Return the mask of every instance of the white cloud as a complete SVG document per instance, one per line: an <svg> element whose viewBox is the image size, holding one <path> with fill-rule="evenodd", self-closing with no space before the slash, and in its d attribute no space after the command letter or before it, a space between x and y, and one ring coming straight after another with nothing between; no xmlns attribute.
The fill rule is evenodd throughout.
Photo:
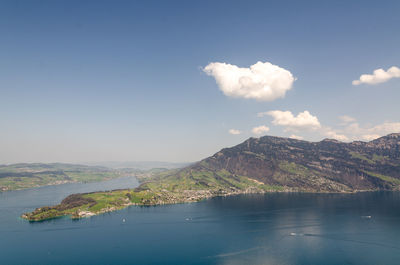
<svg viewBox="0 0 400 265"><path fill-rule="evenodd" d="M381 135L375 134L365 134L367 135L363 135L362 134L361 139L367 141L371 141L380 137L381 137Z"/></svg>
<svg viewBox="0 0 400 265"><path fill-rule="evenodd" d="M339 118L343 123L343 125L346 124L353 122L357 121L356 120L356 119L347 115L342 115L344 116L339 116Z"/></svg>
<svg viewBox="0 0 400 265"><path fill-rule="evenodd" d="M383 136L393 133L400 133L400 122L393 122L387 121L377 125L360 126L353 117L345 115L339 117L343 122L342 126L338 128L334 128L320 124L318 118L307 111L299 112L296 117L289 111L274 110L274 111L261 112L257 114L258 117L271 116L273 117L272 124L283 127L285 132L291 132L308 131L308 136L314 136L319 135L324 137L346 142L357 140L370 141ZM296 134L292 134L289 138L302 139L302 137L298 137Z"/></svg>
<svg viewBox="0 0 400 265"><path fill-rule="evenodd" d="M321 127L317 117L310 114L307 110L302 112L295 116L289 111L285 111L273 110L275 111L270 111L262 113L258 113L258 116L261 117L267 115L272 116L273 120L272 122L274 125L285 126L287 130L291 130L306 129L313 130L317 129Z"/></svg>
<svg viewBox="0 0 400 265"><path fill-rule="evenodd" d="M386 82L393 78L400 78L400 68L393 66L386 71L382 69L377 69L373 71L373 74L364 74L360 76L359 80L355 80L351 83L354 85L367 84L376 84Z"/></svg>
<svg viewBox="0 0 400 265"><path fill-rule="evenodd" d="M260 61L248 68L241 68L235 65L225 63L215 62L209 64L202 70L207 74L214 77L219 87L226 96L239 98L254 99L262 101L270 101L284 97L287 91L291 89L295 79L291 72L285 69L267 62L264 63Z"/></svg>
<svg viewBox="0 0 400 265"><path fill-rule="evenodd" d="M262 126L255 127L252 129L252 133L257 134L255 135L260 135L265 133L269 131L270 129L266 126L262 125Z"/></svg>
<svg viewBox="0 0 400 265"><path fill-rule="evenodd" d="M391 133L398 132L400 132L400 122L384 122L384 123L370 127L368 127L364 128L360 127L358 123L354 123L348 126L346 129L349 133L353 133L354 134L363 140L369 141Z"/></svg>
<svg viewBox="0 0 400 265"><path fill-rule="evenodd" d="M242 132L236 129L230 129L229 132L229 134L236 135L242 134L240 133Z"/></svg>
<svg viewBox="0 0 400 265"><path fill-rule="evenodd" d="M375 126L369 129L368 130L374 133L384 135L396 132L400 132L400 122L385 122L385 123L378 125Z"/></svg>
<svg viewBox="0 0 400 265"><path fill-rule="evenodd" d="M299 140L303 140L304 138L302 136L298 136L298 135L293 134L288 137L291 138Z"/></svg>
<svg viewBox="0 0 400 265"><path fill-rule="evenodd" d="M359 140L370 141L383 136L387 135L391 133L400 132L400 122L384 122L384 123L373 126L362 127L357 123L352 123L346 126L341 132L349 136L350 139L355 140Z"/></svg>
<svg viewBox="0 0 400 265"><path fill-rule="evenodd" d="M337 133L337 132L332 129L328 127L324 127L321 131L321 132L325 137L335 139L341 141L349 141L349 139L346 135Z"/></svg>
<svg viewBox="0 0 400 265"><path fill-rule="evenodd" d="M258 117L262 117L268 115L273 117L272 124L285 127L284 131L297 131L304 130L313 131L323 136L328 138L332 138L341 141L348 141L349 139L346 135L338 132L329 127L323 126L320 123L317 117L311 114L306 110L297 114L295 117L290 111L286 111L274 110L275 111L262 112L257 114ZM302 137L292 134L289 138L302 139ZM347 116L343 119L349 120L353 120L353 118Z"/></svg>
<svg viewBox="0 0 400 265"><path fill-rule="evenodd" d="M336 131L328 127L322 127L320 131L322 135L327 136L325 137L336 139L341 141L360 140L366 141L370 141L389 134L392 133L400 132L400 122L386 122L373 126L361 127L358 123L354 122L354 123L349 124L342 129Z"/></svg>

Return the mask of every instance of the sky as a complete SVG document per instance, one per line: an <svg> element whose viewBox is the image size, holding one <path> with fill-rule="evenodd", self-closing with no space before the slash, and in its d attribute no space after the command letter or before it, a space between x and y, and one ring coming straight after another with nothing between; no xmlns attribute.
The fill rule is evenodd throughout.
<svg viewBox="0 0 400 265"><path fill-rule="evenodd" d="M0 163L39 162L150 161L188 162L196 161L211 155L223 148L236 145L249 138L270 135L317 141L327 138L349 141L358 140L368 141L387 134L400 131L400 1L58 1L3 1L0 7Z"/></svg>

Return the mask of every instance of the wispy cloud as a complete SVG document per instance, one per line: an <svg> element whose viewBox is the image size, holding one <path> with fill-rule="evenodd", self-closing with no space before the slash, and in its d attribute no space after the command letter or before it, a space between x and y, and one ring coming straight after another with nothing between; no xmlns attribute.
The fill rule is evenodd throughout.
<svg viewBox="0 0 400 265"><path fill-rule="evenodd" d="M258 135L259 135L263 134L269 131L270 130L269 127L268 127L264 125L260 125L262 126L255 127L252 129L252 133Z"/></svg>
<svg viewBox="0 0 400 265"><path fill-rule="evenodd" d="M227 132L229 132L229 134L236 135L240 135L241 133L241 131L236 129L231 129Z"/></svg>
<svg viewBox="0 0 400 265"><path fill-rule="evenodd" d="M226 96L239 98L254 99L262 101L270 101L284 97L287 91L291 89L295 78L290 71L268 62L258 62L248 68L243 68L230 64L217 62L213 62L204 67L203 71L209 75L214 77L219 87Z"/></svg>
<svg viewBox="0 0 400 265"><path fill-rule="evenodd" d="M356 121L356 119L350 116L346 115L343 115L338 117L342 122L342 125L348 124Z"/></svg>
<svg viewBox="0 0 400 265"><path fill-rule="evenodd" d="M400 68L393 66L386 71L382 69L377 69L373 71L373 74L365 74L361 75L359 79L352 82L353 85L368 84L370 85L375 84L386 82L393 78L400 78Z"/></svg>
<svg viewBox="0 0 400 265"><path fill-rule="evenodd" d="M339 128L333 128L320 123L317 116L311 114L306 110L297 114L296 116L290 111L285 111L275 110L273 111L262 112L257 114L258 117L270 116L273 118L272 125L281 126L285 132L292 132L296 133L289 136L290 138L303 139L303 137L298 136L296 132L304 132L315 136L316 134L326 138L330 138L345 142L357 140L370 141L391 133L400 133L400 122L393 122L387 121L383 123L375 125L360 126L355 118L345 115L338 117L343 122Z"/></svg>
<svg viewBox="0 0 400 265"><path fill-rule="evenodd" d="M351 138L356 140L359 139L367 141L369 141L380 137L391 133L396 133L400 132L400 122L384 122L384 123L372 126L362 127L357 123L353 123L349 125L344 129L344 133L351 135Z"/></svg>
<svg viewBox="0 0 400 265"><path fill-rule="evenodd" d="M291 138L299 140L303 140L304 138L302 136L298 136L298 135L293 134L288 137Z"/></svg>

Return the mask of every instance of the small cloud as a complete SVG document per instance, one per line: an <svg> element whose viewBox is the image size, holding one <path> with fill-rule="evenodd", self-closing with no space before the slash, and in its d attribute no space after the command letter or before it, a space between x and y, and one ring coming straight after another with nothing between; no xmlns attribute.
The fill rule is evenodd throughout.
<svg viewBox="0 0 400 265"><path fill-rule="evenodd" d="M230 129L229 132L229 134L236 135L242 134L241 133L241 131L234 129Z"/></svg>
<svg viewBox="0 0 400 265"><path fill-rule="evenodd" d="M380 137L381 137L381 135L375 134L365 134L367 135L363 135L362 134L361 139L367 141L371 141L376 139Z"/></svg>
<svg viewBox="0 0 400 265"><path fill-rule="evenodd" d="M382 69L377 69L373 71L373 74L364 74L360 76L359 80L355 80L351 83L354 85L367 84L371 85L386 82L393 78L400 78L400 68L393 66L386 71Z"/></svg>
<svg viewBox="0 0 400 265"><path fill-rule="evenodd" d="M368 131L373 133L378 134L381 136L385 136L384 135L396 132L396 133L400 132L400 122L386 122L381 124L371 127L373 128L368 129Z"/></svg>
<svg viewBox="0 0 400 265"><path fill-rule="evenodd" d="M252 133L258 135L264 134L265 133L269 131L270 129L266 126L262 125L262 126L255 127L252 129Z"/></svg>
<svg viewBox="0 0 400 265"><path fill-rule="evenodd" d="M323 129L322 132L323 135L329 138L335 139L339 141L349 141L349 139L346 135L342 134L340 134L332 130L331 128L327 127Z"/></svg>
<svg viewBox="0 0 400 265"><path fill-rule="evenodd" d="M285 126L287 131L293 130L304 129L315 130L321 128L320 124L317 117L310 114L307 110L302 112L295 116L289 111L284 111L276 110L274 111L270 111L258 114L259 118L265 115L273 116L273 120L272 122L274 125Z"/></svg>
<svg viewBox="0 0 400 265"><path fill-rule="evenodd" d="M278 98L283 98L287 91L291 89L294 81L296 80L290 71L268 62L264 63L260 61L248 68L241 68L235 65L225 63L215 62L209 64L202 70L207 74L214 77L220 89L226 96L239 98L254 99L262 101L272 101Z"/></svg>
<svg viewBox="0 0 400 265"><path fill-rule="evenodd" d="M347 115L345 115L337 117L344 123L342 123L343 125L357 121L356 120L356 119Z"/></svg>
<svg viewBox="0 0 400 265"><path fill-rule="evenodd" d="M290 138L300 140L301 140L305 139L301 136L298 136L298 135L293 134L288 137Z"/></svg>

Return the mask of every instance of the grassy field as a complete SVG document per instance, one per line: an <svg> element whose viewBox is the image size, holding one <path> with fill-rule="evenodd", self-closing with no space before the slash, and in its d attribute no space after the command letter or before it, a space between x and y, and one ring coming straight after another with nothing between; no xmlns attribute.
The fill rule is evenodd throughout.
<svg viewBox="0 0 400 265"><path fill-rule="evenodd" d="M391 183L395 185L400 185L400 179L392 178L394 177L387 176L380 174L372 172L365 171L365 173L367 173L369 175L376 177L385 181Z"/></svg>

